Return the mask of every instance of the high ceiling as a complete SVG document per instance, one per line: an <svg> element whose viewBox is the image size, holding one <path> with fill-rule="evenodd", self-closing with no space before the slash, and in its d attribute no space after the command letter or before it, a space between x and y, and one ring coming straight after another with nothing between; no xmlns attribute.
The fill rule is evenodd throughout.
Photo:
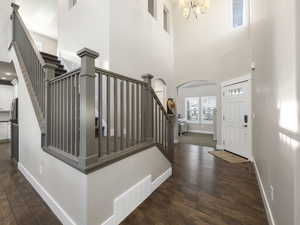
<svg viewBox="0 0 300 225"><path fill-rule="evenodd" d="M19 11L27 27L32 31L48 36L52 38L57 39L57 35L58 31L57 30L58 4L57 0L17 0L15 1L20 7Z"/></svg>

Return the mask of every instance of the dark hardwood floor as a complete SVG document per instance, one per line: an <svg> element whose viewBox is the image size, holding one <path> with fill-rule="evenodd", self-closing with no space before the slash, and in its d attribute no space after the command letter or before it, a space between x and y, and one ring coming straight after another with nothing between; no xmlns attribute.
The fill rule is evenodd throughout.
<svg viewBox="0 0 300 225"><path fill-rule="evenodd" d="M16 164L11 161L9 152L10 146L9 144L0 144L0 225L62 225L52 212L35 191L32 187L18 170Z"/></svg>
<svg viewBox="0 0 300 225"><path fill-rule="evenodd" d="M185 144L176 144L175 161L173 171L173 176L168 180L158 189L125 220L121 225L266 225L268 224L259 189L253 167L250 163L242 164L230 164L209 154L207 148L202 148L201 146Z"/></svg>
<svg viewBox="0 0 300 225"><path fill-rule="evenodd" d="M173 176L158 189L125 220L121 225L240 225L267 225L267 221L256 178L251 164L230 164L209 154L206 149L196 145L178 144L176 146ZM9 144L0 144L0 225L57 225L61 224L51 211L17 169L15 164L10 161L9 156Z"/></svg>

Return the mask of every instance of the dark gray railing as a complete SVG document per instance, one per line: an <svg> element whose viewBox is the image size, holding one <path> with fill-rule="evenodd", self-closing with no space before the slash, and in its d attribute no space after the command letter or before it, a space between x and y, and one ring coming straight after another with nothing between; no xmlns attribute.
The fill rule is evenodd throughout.
<svg viewBox="0 0 300 225"><path fill-rule="evenodd" d="M43 118L45 110L44 105L45 107L45 87L44 83L45 73L45 68L44 70L45 63L40 53L37 49L35 44L30 34L22 20L18 12L19 6L13 3L12 6L14 10L11 17L13 25L13 33L12 35L13 43L18 50L18 52L21 56L24 64L26 68L29 79L35 95L38 102L39 111L40 111L38 116Z"/></svg>
<svg viewBox="0 0 300 225"><path fill-rule="evenodd" d="M79 148L80 134L80 110L79 79L80 71L79 69L64 75L47 81L47 85L46 87L47 91L46 110L47 108L46 117L47 122L46 139L47 151L53 152L55 155L60 154L64 157L64 160L73 161L78 164L78 158L80 154L80 146ZM54 67L52 74L54 75Z"/></svg>
<svg viewBox="0 0 300 225"><path fill-rule="evenodd" d="M12 16L13 22L13 43L26 69L29 81L32 85L32 95L36 97L43 119L43 150L83 172L89 172L119 160L155 145L172 161L173 160L174 124L173 118L168 115L153 90L151 85L152 75L142 75L143 81L135 79L95 67L95 60L99 54L89 49L83 49L77 53L81 60L81 68L55 78L55 65L47 64L43 61L17 11L19 6L12 4L14 11Z"/></svg>

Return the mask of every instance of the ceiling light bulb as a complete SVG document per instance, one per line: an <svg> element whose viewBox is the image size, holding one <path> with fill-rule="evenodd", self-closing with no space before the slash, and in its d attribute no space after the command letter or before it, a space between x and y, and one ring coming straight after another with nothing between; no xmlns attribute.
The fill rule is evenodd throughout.
<svg viewBox="0 0 300 225"><path fill-rule="evenodd" d="M13 75L9 72L4 73L8 76Z"/></svg>
<svg viewBox="0 0 300 225"><path fill-rule="evenodd" d="M7 80L7 78L5 77L3 77L0 79Z"/></svg>

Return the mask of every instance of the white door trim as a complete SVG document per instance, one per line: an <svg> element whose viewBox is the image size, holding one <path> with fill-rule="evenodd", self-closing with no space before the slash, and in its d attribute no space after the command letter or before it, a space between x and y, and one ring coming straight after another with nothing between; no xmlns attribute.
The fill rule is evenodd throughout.
<svg viewBox="0 0 300 225"><path fill-rule="evenodd" d="M249 82L249 96L250 106L249 121L248 126L249 124L250 134L250 147L249 145L250 151L250 156L249 160L252 161L253 161L253 146L252 142L253 134L253 121L254 115L253 117L252 100L252 75L251 73L249 74L232 79L221 83L221 116L222 114L221 121L221 129L222 145L223 145L225 137L224 139L224 129L223 116L224 118L223 111L223 101L224 103L223 96L223 89L224 87L239 83L244 82Z"/></svg>
<svg viewBox="0 0 300 225"><path fill-rule="evenodd" d="M242 76L226 81L222 82L221 85L222 88L230 85L236 84L241 82L250 81L252 80L252 74L249 74ZM252 95L252 89L250 89L251 93Z"/></svg>

